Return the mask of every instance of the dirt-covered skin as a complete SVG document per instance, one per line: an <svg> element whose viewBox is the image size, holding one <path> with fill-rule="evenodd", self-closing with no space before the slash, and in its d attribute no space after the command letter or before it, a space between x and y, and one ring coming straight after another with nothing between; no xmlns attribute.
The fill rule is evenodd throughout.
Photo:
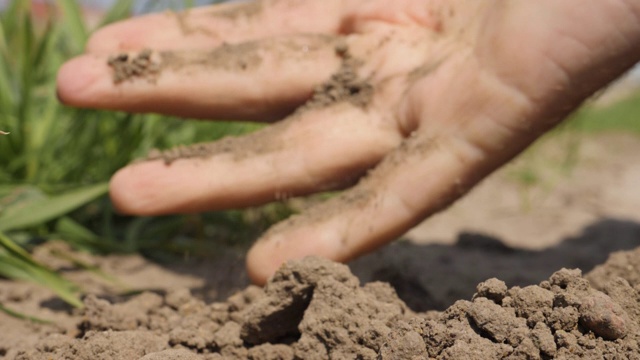
<svg viewBox="0 0 640 360"><path fill-rule="evenodd" d="M126 214L149 215L204 211L260 205L287 196L301 196L333 189L352 188L321 205L310 208L263 235L246 257L251 279L262 285L284 261L314 255L346 262L389 243L427 217L441 211L563 119L586 99L640 60L640 3L630 0L607 0L585 7L576 0L535 2L408 0L336 0L314 1L267 0L200 8L180 14L169 13L144 16L111 25L94 33L86 46L87 53L64 63L58 74L57 96L68 105L136 112L150 112L208 119L231 119L276 122L244 138L226 138L216 145L201 144L151 155L152 161L137 162L119 171L111 180L110 193L115 207ZM150 78L143 68L157 63L160 70Z"/></svg>
<svg viewBox="0 0 640 360"><path fill-rule="evenodd" d="M196 298L186 289L177 289L162 295L149 292L132 297L123 302L111 302L91 294L84 299L85 308L76 318L76 332L65 335L61 332L43 333L35 345L2 349L6 359L327 359L640 359L640 261L640 249L613 254L611 259L583 278L580 270L561 269L538 285L508 288L501 280L493 278L479 284L471 300L460 300L441 313L412 313L387 283L369 283L362 286L346 266L318 258L310 258L288 263L280 269L264 289L251 285L222 302L206 303ZM592 279L601 290L592 287L587 279Z"/></svg>

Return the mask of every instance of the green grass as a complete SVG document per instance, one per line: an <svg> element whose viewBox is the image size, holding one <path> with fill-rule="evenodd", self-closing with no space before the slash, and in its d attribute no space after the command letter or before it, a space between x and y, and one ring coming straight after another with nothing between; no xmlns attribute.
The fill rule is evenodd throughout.
<svg viewBox="0 0 640 360"><path fill-rule="evenodd" d="M591 104L586 105L576 112L568 121L568 125L575 130L587 133L614 132L626 132L640 135L640 91L609 105L605 106L598 106Z"/></svg>
<svg viewBox="0 0 640 360"><path fill-rule="evenodd" d="M223 122L186 122L182 119L151 114L138 115L119 112L73 109L59 104L55 92L56 71L64 61L82 52L90 32L84 23L77 1L59 0L55 3L63 13L61 18L36 23L31 15L31 5L29 0L13 0L0 15L0 130L11 133L0 137L0 276L34 281L51 288L72 305L79 306L77 295L81 289L30 258L28 251L42 240L61 238L79 249L95 252L139 252L161 259L203 252L213 238L223 238L230 244L244 242L279 217L284 208L273 205L265 210L251 210L259 216L245 211L234 211L184 216L132 218L116 215L106 195L106 182L115 171L153 148L167 148L180 144L214 140L229 135L239 135L259 128L254 124ZM131 13L132 0L119 0L103 18L102 25L124 18Z"/></svg>

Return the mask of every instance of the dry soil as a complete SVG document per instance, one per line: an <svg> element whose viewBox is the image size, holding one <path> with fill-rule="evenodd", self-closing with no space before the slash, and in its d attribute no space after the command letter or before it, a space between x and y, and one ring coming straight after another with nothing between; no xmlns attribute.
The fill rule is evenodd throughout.
<svg viewBox="0 0 640 360"><path fill-rule="evenodd" d="M249 285L243 269L243 251L223 250L215 259L160 265L136 256L97 257L72 251L61 243L50 243L37 249L35 257L85 287L84 310L72 310L45 288L21 282L0 280L0 303L7 308L51 321L45 324L21 320L0 312L0 359L218 359L323 359L327 358L400 359L496 359L639 359L640 293L640 248L634 250L640 243L640 204L637 185L640 181L640 166L635 159L640 151L640 140L628 135L582 137L577 160L568 173L558 174L554 169L565 171L563 139L543 143L533 159L524 157L498 172L456 205L407 234L409 238L344 266L314 258L285 265L264 289ZM119 282L108 281L55 255L63 251L118 278ZM525 185L517 175L525 169L540 167L538 183ZM123 290L137 290L134 295L123 295Z"/></svg>

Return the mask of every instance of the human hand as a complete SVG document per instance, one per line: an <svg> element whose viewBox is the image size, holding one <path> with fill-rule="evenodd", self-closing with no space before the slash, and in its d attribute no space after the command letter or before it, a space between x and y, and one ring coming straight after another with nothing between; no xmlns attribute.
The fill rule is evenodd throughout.
<svg viewBox="0 0 640 360"><path fill-rule="evenodd" d="M229 4L195 9L183 14L148 15L106 27L91 37L86 54L64 64L58 75L59 98L69 105L141 112L149 111L193 117L273 121L284 119L256 133L240 138L229 138L206 148L207 155L178 159L168 165L161 159L133 164L119 171L111 181L112 202L124 212L143 215L210 210L255 205L271 201L282 195L295 196L356 185L324 203L273 227L248 252L248 270L253 280L262 284L284 260L315 254L343 262L388 243L434 212L441 210L560 121L583 100L640 60L640 2L635 0L604 0L587 4L578 0L507 1L343 0L304 1L275 0L258 3ZM138 52L146 47L155 51L149 60L158 65L147 79L113 79L113 69L106 65L109 56L122 51Z"/></svg>

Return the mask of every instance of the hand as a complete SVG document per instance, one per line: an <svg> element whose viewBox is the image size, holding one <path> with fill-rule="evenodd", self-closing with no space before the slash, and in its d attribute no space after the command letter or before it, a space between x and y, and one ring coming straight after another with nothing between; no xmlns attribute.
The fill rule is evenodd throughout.
<svg viewBox="0 0 640 360"><path fill-rule="evenodd" d="M232 138L204 148L209 156L192 156L167 164L161 159L133 164L119 171L111 181L112 202L124 212L135 214L161 214L241 207L269 202L282 195L302 195L357 184L336 197L274 227L248 253L248 271L255 282L263 283L283 261L313 254L344 262L388 243L434 212L441 210L560 121L594 91L610 82L640 59L640 0L603 0L586 4L578 0L507 1L343 0L304 1L275 0L258 3L228 4L191 10L185 13L148 15L106 27L93 35L87 46L87 53L66 63L59 72L59 98L69 105L141 112L149 111L193 117L277 121L263 130L242 138ZM135 54L145 48L155 50L149 60L159 65L142 78L114 78L106 59L122 50Z"/></svg>

